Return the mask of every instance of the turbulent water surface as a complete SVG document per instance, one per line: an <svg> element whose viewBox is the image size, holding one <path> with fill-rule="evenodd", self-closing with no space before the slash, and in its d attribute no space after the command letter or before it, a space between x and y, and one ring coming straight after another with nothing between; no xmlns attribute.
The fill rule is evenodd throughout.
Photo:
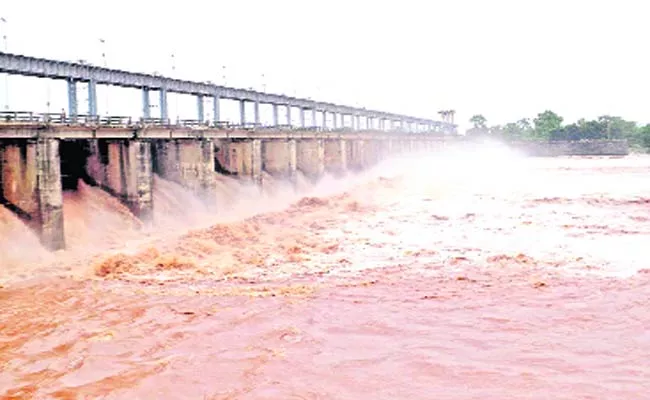
<svg viewBox="0 0 650 400"><path fill-rule="evenodd" d="M7 212L0 210L1 256L0 267L0 394L3 398L210 399L643 399L650 393L650 269L650 157L525 159L499 149L479 152L458 151L386 162L368 173L341 181L329 178L298 196L277 183L264 196L231 180L222 179L219 215L207 214L199 201L172 183L156 178L157 228L143 233L138 222L118 203L95 188L84 186L64 198L69 251L51 255L39 250L35 237ZM202 227L182 230L188 220Z"/></svg>

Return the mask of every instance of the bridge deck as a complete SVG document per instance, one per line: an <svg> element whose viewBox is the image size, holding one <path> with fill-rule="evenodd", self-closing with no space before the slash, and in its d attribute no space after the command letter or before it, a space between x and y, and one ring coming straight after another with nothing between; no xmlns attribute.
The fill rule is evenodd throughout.
<svg viewBox="0 0 650 400"><path fill-rule="evenodd" d="M0 71L5 73L44 78L70 80L82 82L92 81L97 84L102 84L142 89L143 88L195 95L216 96L222 98L289 106L304 109L390 120L401 120L406 122L431 125L438 124L447 125L443 122L385 112L304 99L278 94L265 93L251 90L228 87L214 84L210 82L199 82L176 79L158 75L132 72L102 67L89 64L52 60L0 52Z"/></svg>

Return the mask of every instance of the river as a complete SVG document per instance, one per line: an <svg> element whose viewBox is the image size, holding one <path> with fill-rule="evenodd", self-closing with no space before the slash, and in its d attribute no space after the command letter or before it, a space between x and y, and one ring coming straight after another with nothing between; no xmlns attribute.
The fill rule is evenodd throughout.
<svg viewBox="0 0 650 400"><path fill-rule="evenodd" d="M29 235L5 214L3 235L13 228L12 245L4 250L0 276L0 398L117 399L642 399L650 392L650 264L650 156L528 159L498 147L471 151L456 149L388 161L361 175L340 180L329 178L297 195L277 183L274 194L259 195L229 180L222 185L223 211L217 220L202 218L199 204L191 230L174 224L170 216L192 200L178 201L180 189L159 181L159 219L171 219L143 235L136 221L116 204L97 207L98 201L113 201L85 186L76 194L65 194L66 220L72 250L51 255L39 252Z"/></svg>

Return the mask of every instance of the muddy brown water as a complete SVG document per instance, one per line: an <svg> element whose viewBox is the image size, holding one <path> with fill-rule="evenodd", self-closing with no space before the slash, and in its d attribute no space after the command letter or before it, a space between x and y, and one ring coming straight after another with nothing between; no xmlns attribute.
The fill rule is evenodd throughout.
<svg viewBox="0 0 650 400"><path fill-rule="evenodd" d="M302 196L258 198L257 203L277 203L258 215L185 231L178 227L137 237L136 222L117 205L101 207L111 245L96 251L83 245L97 236L81 234L94 222L84 216L101 195L88 188L67 202L71 239L80 249L19 263L21 251L4 255L0 296L0 398L216 399L642 399L650 392L650 264L650 157L523 159L501 149L479 154L460 152L390 162L336 190L335 180ZM20 227L5 214L2 234ZM236 187L228 185L231 211L236 209ZM36 249L26 232L18 249Z"/></svg>

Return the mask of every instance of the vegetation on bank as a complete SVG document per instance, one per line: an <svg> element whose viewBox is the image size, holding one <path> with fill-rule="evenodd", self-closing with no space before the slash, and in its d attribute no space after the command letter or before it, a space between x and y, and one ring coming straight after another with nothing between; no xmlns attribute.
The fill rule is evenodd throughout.
<svg viewBox="0 0 650 400"><path fill-rule="evenodd" d="M579 119L576 123L568 124L563 124L563 118L554 112L549 110L538 114L534 119L525 118L503 125L488 126L486 117L479 114L472 116L469 121L474 126L466 131L467 136L477 136L490 137L507 141L526 140L555 141L603 140L627 139L631 147L650 151L650 124L640 125L633 121L627 121L620 117L604 115L594 120Z"/></svg>

